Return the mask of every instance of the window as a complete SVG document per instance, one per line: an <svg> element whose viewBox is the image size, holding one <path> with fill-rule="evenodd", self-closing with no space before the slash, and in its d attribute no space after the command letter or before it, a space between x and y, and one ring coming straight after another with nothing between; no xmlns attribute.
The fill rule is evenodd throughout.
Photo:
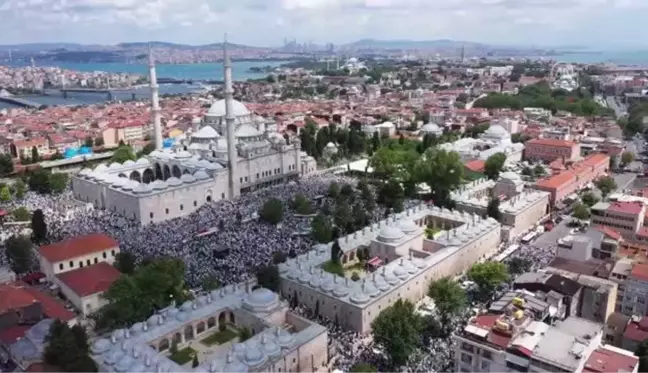
<svg viewBox="0 0 648 373"><path fill-rule="evenodd" d="M98 263L98 259L96 256L94 259L94 263L97 264Z"/></svg>
<svg viewBox="0 0 648 373"><path fill-rule="evenodd" d="M293 363L296 363L296 358L293 358Z"/></svg>
<svg viewBox="0 0 648 373"><path fill-rule="evenodd" d="M491 351L486 350L482 350L481 355L485 358L492 360L493 359Z"/></svg>
<svg viewBox="0 0 648 373"><path fill-rule="evenodd" d="M257 173L256 176L257 180L258 179L261 177L259 175L261 174Z"/></svg>
<svg viewBox="0 0 648 373"><path fill-rule="evenodd" d="M89 267L91 265L91 261L89 258L86 262L86 263Z"/></svg>
<svg viewBox="0 0 648 373"><path fill-rule="evenodd" d="M74 267L74 262L72 261L69 262L69 267L72 268Z"/></svg>
<svg viewBox="0 0 648 373"><path fill-rule="evenodd" d="M461 346L462 349L466 351L471 353L474 352L474 348L473 345L471 345L465 342L463 342Z"/></svg>
<svg viewBox="0 0 648 373"><path fill-rule="evenodd" d="M102 255L104 259L107 258L107 253L105 252L103 252Z"/></svg>
<svg viewBox="0 0 648 373"><path fill-rule="evenodd" d="M64 266L61 262L59 265L59 269L62 270L64 269Z"/></svg>
<svg viewBox="0 0 648 373"><path fill-rule="evenodd" d="M197 201L194 201L193 204L195 208L197 205Z"/></svg>
<svg viewBox="0 0 648 373"><path fill-rule="evenodd" d="M83 267L84 265L82 261L79 261L79 267Z"/></svg>
<svg viewBox="0 0 648 373"><path fill-rule="evenodd" d="M111 253L113 257L116 255L115 252L115 250L111 250Z"/></svg>
<svg viewBox="0 0 648 373"><path fill-rule="evenodd" d="M165 212L168 216L169 213L169 209L167 208L166 207Z"/></svg>
<svg viewBox="0 0 648 373"><path fill-rule="evenodd" d="M153 219L154 215L154 214L152 211L150 214L150 218Z"/></svg>
<svg viewBox="0 0 648 373"><path fill-rule="evenodd" d="M221 198L224 199L225 199L225 193L222 193Z"/></svg>
<svg viewBox="0 0 648 373"><path fill-rule="evenodd" d="M472 364L472 356L464 353L462 353L461 356L461 361L468 364Z"/></svg>
<svg viewBox="0 0 648 373"><path fill-rule="evenodd" d="M482 360L480 364L480 367L482 371L489 371L490 369L490 362L486 361L487 360Z"/></svg>
<svg viewBox="0 0 648 373"><path fill-rule="evenodd" d="M180 208L180 210L183 211L183 206L181 203Z"/></svg>

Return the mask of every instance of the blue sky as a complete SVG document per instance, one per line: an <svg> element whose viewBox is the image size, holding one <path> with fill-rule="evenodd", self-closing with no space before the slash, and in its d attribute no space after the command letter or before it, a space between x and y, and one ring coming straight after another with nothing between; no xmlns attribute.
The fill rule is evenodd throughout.
<svg viewBox="0 0 648 373"><path fill-rule="evenodd" d="M224 32L228 32L232 42L263 46L281 45L284 37L319 43L331 42L341 44L364 38L429 40L442 38L512 45L542 46L557 45L583 45L605 49L635 47L648 48L644 24L648 9L648 0L0 0L0 44L39 42L70 42L112 44L124 41L158 40L194 44L200 44L220 41Z"/></svg>

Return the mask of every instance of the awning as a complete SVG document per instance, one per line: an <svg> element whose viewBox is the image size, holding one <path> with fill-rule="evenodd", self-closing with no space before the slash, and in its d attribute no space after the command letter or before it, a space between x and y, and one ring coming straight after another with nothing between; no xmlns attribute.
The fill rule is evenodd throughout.
<svg viewBox="0 0 648 373"><path fill-rule="evenodd" d="M376 267L380 266L383 262L382 261L377 255L376 257L374 257L367 262L370 265Z"/></svg>
<svg viewBox="0 0 648 373"><path fill-rule="evenodd" d="M6 216L9 213L5 210L0 209L0 217Z"/></svg>

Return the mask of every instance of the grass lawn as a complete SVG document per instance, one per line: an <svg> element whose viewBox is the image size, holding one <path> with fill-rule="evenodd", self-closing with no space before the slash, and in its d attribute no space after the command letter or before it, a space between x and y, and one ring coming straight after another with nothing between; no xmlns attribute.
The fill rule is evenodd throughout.
<svg viewBox="0 0 648 373"><path fill-rule="evenodd" d="M345 269L343 267L340 263L336 263L329 261L325 262L327 263L322 264L321 268L325 271L334 274L341 276L344 276Z"/></svg>
<svg viewBox="0 0 648 373"><path fill-rule="evenodd" d="M191 361L196 353L196 351L190 347L187 347L180 350L175 354L172 354L168 357L175 362L180 365L186 364L186 363Z"/></svg>
<svg viewBox="0 0 648 373"><path fill-rule="evenodd" d="M211 346L215 344L223 344L233 339L238 335L236 331L229 328L227 328L222 331L216 332L205 338L201 340L201 344L202 343L207 346Z"/></svg>

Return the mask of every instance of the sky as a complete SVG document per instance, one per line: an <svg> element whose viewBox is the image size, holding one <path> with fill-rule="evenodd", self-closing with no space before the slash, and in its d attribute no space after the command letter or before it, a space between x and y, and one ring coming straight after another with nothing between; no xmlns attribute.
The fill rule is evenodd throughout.
<svg viewBox="0 0 648 373"><path fill-rule="evenodd" d="M343 44L366 38L386 40L404 39L415 40L449 39L502 45L547 46L579 45L598 49L648 47L643 25L648 11L648 0L0 0L0 44L10 44L42 42L69 42L89 44L115 44L121 42L148 41L153 40L192 44L203 44L221 41L226 31L231 42L259 46L280 46L285 38L306 42Z"/></svg>

